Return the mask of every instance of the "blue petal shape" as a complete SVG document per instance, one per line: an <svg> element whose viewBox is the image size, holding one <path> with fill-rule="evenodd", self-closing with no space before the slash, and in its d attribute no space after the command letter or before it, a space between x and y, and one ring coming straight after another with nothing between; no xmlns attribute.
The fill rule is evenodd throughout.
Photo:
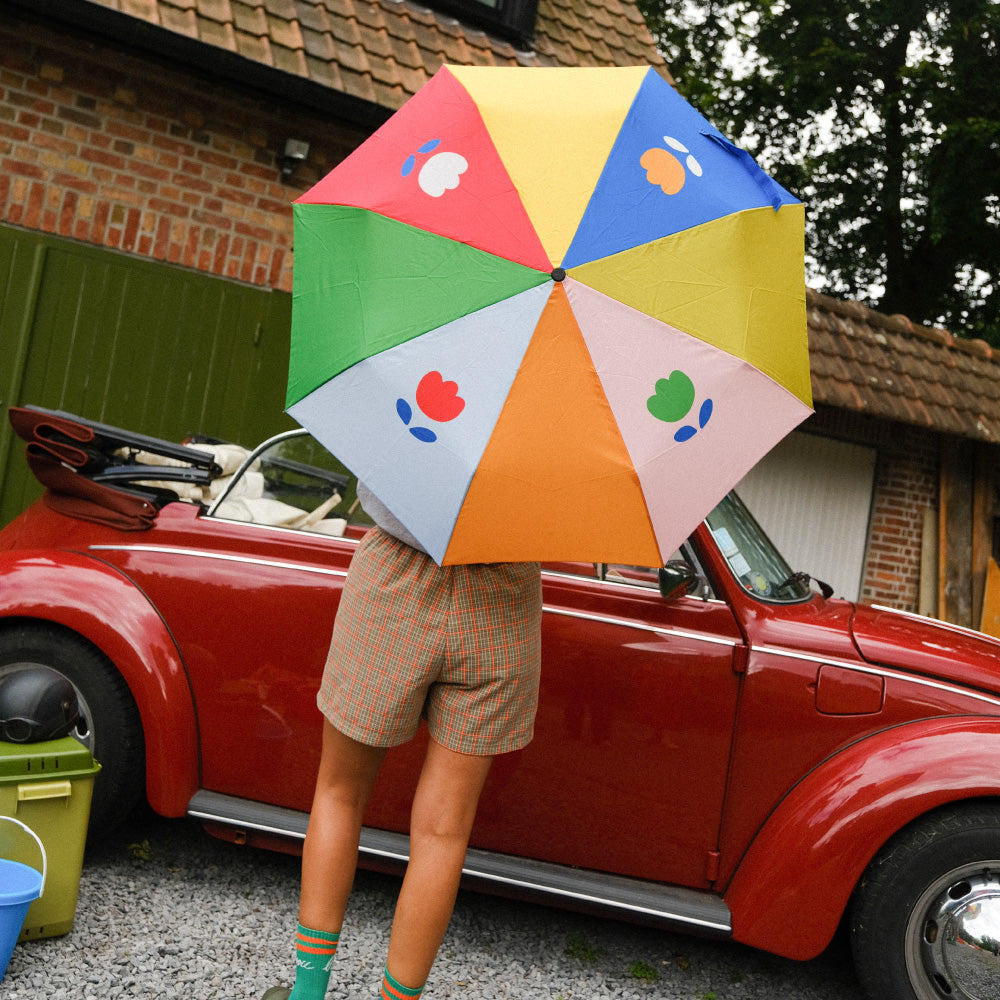
<svg viewBox="0 0 1000 1000"><path fill-rule="evenodd" d="M411 154L411 155L407 157L401 169L401 175L404 177L408 176L412 171L415 165L415 156Z"/></svg>
<svg viewBox="0 0 1000 1000"><path fill-rule="evenodd" d="M406 400L402 398L398 398L396 404L396 409L399 416L403 423L407 425L409 424L412 417L412 409Z"/></svg>
<svg viewBox="0 0 1000 1000"><path fill-rule="evenodd" d="M441 140L439 139L435 139L429 141L420 147L419 146L418 153L425 154L431 152L440 144Z"/></svg>
<svg viewBox="0 0 1000 1000"><path fill-rule="evenodd" d="M430 443L436 441L437 437L436 433L428 428L422 427L412 427L408 429L414 437L421 441Z"/></svg>
<svg viewBox="0 0 1000 1000"><path fill-rule="evenodd" d="M690 425L684 425L675 432L674 437L675 441L682 443L692 438L697 432L696 428Z"/></svg>
<svg viewBox="0 0 1000 1000"><path fill-rule="evenodd" d="M708 422L712 415L713 409L713 402L711 398L707 398L703 403L700 409L699 416L699 424L700 428L704 428Z"/></svg>

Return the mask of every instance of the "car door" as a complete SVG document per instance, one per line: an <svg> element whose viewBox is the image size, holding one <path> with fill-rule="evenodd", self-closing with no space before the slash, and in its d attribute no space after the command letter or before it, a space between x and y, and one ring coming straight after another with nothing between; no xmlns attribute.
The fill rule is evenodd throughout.
<svg viewBox="0 0 1000 1000"><path fill-rule="evenodd" d="M316 698L340 592L357 539L324 537L262 524L245 524L205 517L189 505L175 504L162 511L153 530L101 550L101 557L115 564L139 586L160 613L180 651L195 701L201 751L201 784L204 789L301 810L310 808L319 756L321 724Z"/></svg>
<svg viewBox="0 0 1000 1000"><path fill-rule="evenodd" d="M685 596L666 602L656 588L656 572L627 567L609 568L601 580L592 564L546 567L543 573L544 597L542 679L534 739L526 749L497 758L483 794L472 839L474 847L689 886L708 887L712 882L739 681L733 662L743 642L729 606L717 599ZM421 740L389 754L366 822L391 829L405 829L405 807L418 771Z"/></svg>

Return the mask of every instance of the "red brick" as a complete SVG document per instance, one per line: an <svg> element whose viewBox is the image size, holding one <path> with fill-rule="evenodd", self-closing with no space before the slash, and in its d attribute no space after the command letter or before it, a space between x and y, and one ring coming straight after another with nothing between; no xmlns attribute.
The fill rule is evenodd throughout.
<svg viewBox="0 0 1000 1000"><path fill-rule="evenodd" d="M60 172L53 175L51 180L54 185L61 188L71 188L81 193L88 194L96 194L99 186L92 180L70 173Z"/></svg>
<svg viewBox="0 0 1000 1000"><path fill-rule="evenodd" d="M80 154L82 159L108 167L108 168L121 170L125 168L126 164L126 159L122 156L113 154L105 151L92 148L84 148Z"/></svg>
<svg viewBox="0 0 1000 1000"><path fill-rule="evenodd" d="M31 186L30 190L24 218L24 224L30 228L38 227L40 223L44 201L45 189L41 183L36 183Z"/></svg>
<svg viewBox="0 0 1000 1000"><path fill-rule="evenodd" d="M129 210L126 224L124 238L124 245L126 249L132 249L135 245L141 219L141 211L135 207Z"/></svg>
<svg viewBox="0 0 1000 1000"><path fill-rule="evenodd" d="M222 273L224 268L224 263L229 249L230 237L224 233L219 238L215 250L212 271L216 273Z"/></svg>
<svg viewBox="0 0 1000 1000"><path fill-rule="evenodd" d="M45 171L37 165L23 162L10 157L4 159L0 165L0 169L12 175L41 179L45 179Z"/></svg>
<svg viewBox="0 0 1000 1000"><path fill-rule="evenodd" d="M73 234L73 225L76 215L78 204L78 193L72 190L68 190L65 194L59 216L58 230L61 235L70 236Z"/></svg>
<svg viewBox="0 0 1000 1000"><path fill-rule="evenodd" d="M161 217L157 224L156 236L153 247L151 252L153 257L161 260L165 258L169 241L169 236L171 223L169 219L165 217Z"/></svg>

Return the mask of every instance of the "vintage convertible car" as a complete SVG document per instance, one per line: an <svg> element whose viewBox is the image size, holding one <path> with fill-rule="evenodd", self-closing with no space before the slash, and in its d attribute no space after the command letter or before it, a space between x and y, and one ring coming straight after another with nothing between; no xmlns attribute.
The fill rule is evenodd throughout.
<svg viewBox="0 0 1000 1000"><path fill-rule="evenodd" d="M842 921L848 921L859 977L877 1000L1000 997L1000 645L982 635L910 615L832 599L789 568L735 495L728 496L664 568L562 563L544 566L543 683L535 739L526 750L497 759L478 815L466 868L469 885L729 938L791 958L809 959L823 950ZM107 829L144 794L159 814L199 817L215 835L277 849L297 850L304 834L319 750L320 717L314 702L343 578L365 524L348 474L303 431L280 434L250 453L216 441L174 445L52 411L24 407L10 413L46 495L0 532L0 675L42 664L56 669L75 685L83 711L80 733L103 767L95 789L92 824ZM405 863L409 798L426 735L388 755L360 844L362 865L392 870Z"/></svg>

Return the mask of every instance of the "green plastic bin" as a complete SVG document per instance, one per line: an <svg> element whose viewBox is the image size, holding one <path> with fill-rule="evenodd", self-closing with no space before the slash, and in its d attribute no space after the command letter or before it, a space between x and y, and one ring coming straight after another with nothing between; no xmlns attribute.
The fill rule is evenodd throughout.
<svg viewBox="0 0 1000 1000"><path fill-rule="evenodd" d="M62 935L71 931L74 923L94 780L100 768L88 749L71 737L30 744L13 744L0 741L0 816L11 817L28 827L43 845L48 862L42 895L30 905L18 941ZM17 826L11 823L0 823L0 858L39 868L39 845L26 835L17 836Z"/></svg>

